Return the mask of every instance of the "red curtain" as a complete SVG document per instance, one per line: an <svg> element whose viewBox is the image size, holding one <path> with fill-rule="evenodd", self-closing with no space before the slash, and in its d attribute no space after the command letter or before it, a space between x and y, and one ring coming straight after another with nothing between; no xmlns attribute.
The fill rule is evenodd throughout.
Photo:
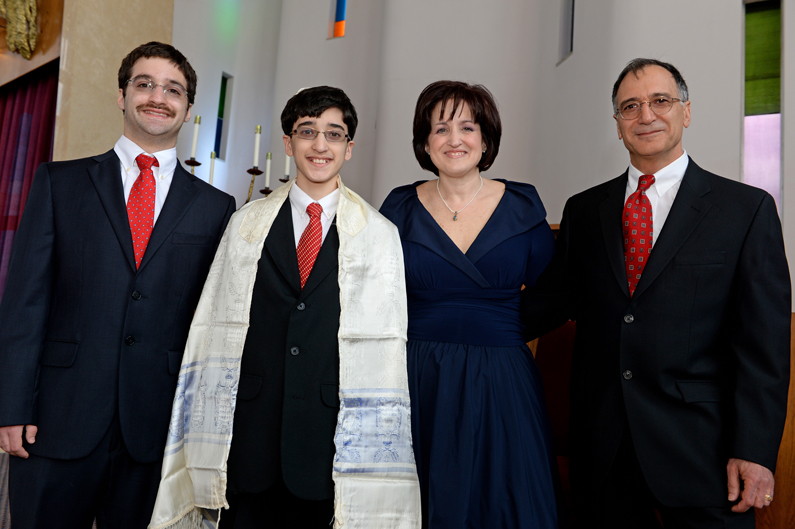
<svg viewBox="0 0 795 529"><path fill-rule="evenodd" d="M59 61L55 60L0 88L0 300L4 289L14 236L20 221L33 176L38 165L52 159L52 153L57 95Z"/></svg>

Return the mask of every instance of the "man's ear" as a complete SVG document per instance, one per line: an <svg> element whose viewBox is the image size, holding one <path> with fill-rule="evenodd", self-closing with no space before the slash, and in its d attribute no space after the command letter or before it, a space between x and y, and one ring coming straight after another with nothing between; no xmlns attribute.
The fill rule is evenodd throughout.
<svg viewBox="0 0 795 529"><path fill-rule="evenodd" d="M354 145L354 141L350 140L352 141L349 141L346 148L345 159L347 161L351 159L352 155L352 148Z"/></svg>
<svg viewBox="0 0 795 529"><path fill-rule="evenodd" d="M623 138L620 126L620 122L618 116L614 114L613 116L616 121L617 131L619 140L623 140Z"/></svg>
<svg viewBox="0 0 795 529"><path fill-rule="evenodd" d="M285 152L287 156L293 156L291 141L291 137L287 135L283 135L283 139L285 147Z"/></svg>
<svg viewBox="0 0 795 529"><path fill-rule="evenodd" d="M192 105L190 104L189 103L184 122L187 123L189 122L191 117L191 113Z"/></svg>
<svg viewBox="0 0 795 529"><path fill-rule="evenodd" d="M124 97L124 93L122 89L119 89L119 93L117 101L117 105L123 112L124 114L125 106Z"/></svg>

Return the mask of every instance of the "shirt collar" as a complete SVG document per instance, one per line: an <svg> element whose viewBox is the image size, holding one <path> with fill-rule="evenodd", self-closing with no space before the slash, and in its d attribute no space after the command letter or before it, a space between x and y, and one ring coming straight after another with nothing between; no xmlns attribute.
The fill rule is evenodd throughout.
<svg viewBox="0 0 795 529"><path fill-rule="evenodd" d="M656 189L658 196L662 196L666 192L673 186L682 180L689 163L689 159L686 150L680 157L654 174L655 178L655 182L651 187ZM628 188L632 189L633 191L637 189L640 176L644 174L630 163L628 170Z"/></svg>
<svg viewBox="0 0 795 529"><path fill-rule="evenodd" d="M306 209L310 203L317 202L323 207L323 213L329 220L333 218L336 213L337 205L338 207L340 193L338 188L319 200L314 200L295 184L290 187L289 196L291 203L298 211L302 218L306 214Z"/></svg>
<svg viewBox="0 0 795 529"><path fill-rule="evenodd" d="M125 170L128 171L132 168L137 166L134 161L139 154L144 153L155 157L158 161L160 175L166 175L174 172L177 162L176 147L169 149L152 153L148 153L142 149L135 143L124 135L122 135L115 145L114 150L119 158Z"/></svg>

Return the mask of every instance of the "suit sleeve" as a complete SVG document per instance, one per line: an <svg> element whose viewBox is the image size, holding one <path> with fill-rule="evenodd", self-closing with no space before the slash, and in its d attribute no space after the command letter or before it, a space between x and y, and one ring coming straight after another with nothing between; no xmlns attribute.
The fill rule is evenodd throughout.
<svg viewBox="0 0 795 529"><path fill-rule="evenodd" d="M528 341L543 335L562 325L570 319L571 295L572 284L568 279L569 275L568 268L570 249L570 229L569 203L567 202L562 218L558 235L555 244L555 250L552 259L533 285L526 288L522 291L521 302L521 313L522 319L525 324L525 337Z"/></svg>
<svg viewBox="0 0 795 529"><path fill-rule="evenodd" d="M47 164L41 164L37 170L29 193L22 218L14 240L5 288L0 309L0 426L35 424L34 397L39 361L49 312L54 269L54 250L55 236L51 182Z"/></svg>
<svg viewBox="0 0 795 529"><path fill-rule="evenodd" d="M783 241L781 226L774 200L766 194L757 211L746 237L740 256L737 275L738 300L737 327L733 332L731 347L737 366L735 400L736 422L731 456L758 463L774 471L785 420L790 372L791 283Z"/></svg>

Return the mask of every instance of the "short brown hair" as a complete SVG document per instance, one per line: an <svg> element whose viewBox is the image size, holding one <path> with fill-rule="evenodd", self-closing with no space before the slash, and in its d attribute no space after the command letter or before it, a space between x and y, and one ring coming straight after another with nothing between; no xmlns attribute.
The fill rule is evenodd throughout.
<svg viewBox="0 0 795 529"><path fill-rule="evenodd" d="M442 80L430 84L421 92L416 105L413 126L413 146L415 155L421 167L438 175L438 169L433 163L425 150L431 130L432 114L436 105L441 102L440 115L442 119L448 102L452 102L452 114L453 116L464 103L469 106L474 122L480 126L483 140L486 145L486 151L481 158L477 168L482 172L488 170L498 154L502 127L496 103L490 91L481 84L471 85L465 82Z"/></svg>
<svg viewBox="0 0 795 529"><path fill-rule="evenodd" d="M118 74L118 79L119 87L126 96L126 90L127 82L130 78L134 64L141 58L162 58L168 60L174 64L184 76L187 83L186 87L189 105L193 106L197 83L197 76L194 70L184 55L171 45L155 41L153 41L139 46L130 52L122 61Z"/></svg>

